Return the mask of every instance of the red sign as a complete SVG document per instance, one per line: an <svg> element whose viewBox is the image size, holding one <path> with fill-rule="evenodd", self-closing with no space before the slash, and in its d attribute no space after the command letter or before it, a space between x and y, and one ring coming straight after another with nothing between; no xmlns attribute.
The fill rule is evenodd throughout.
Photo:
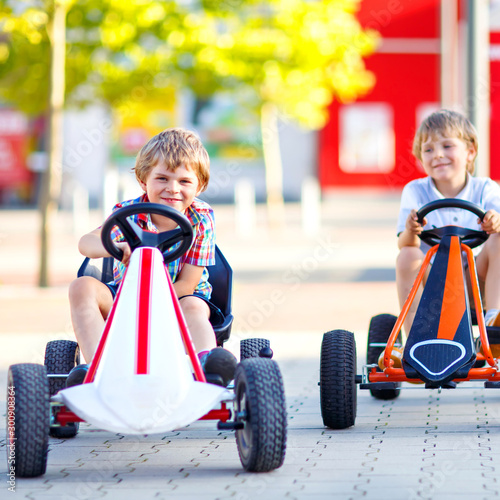
<svg viewBox="0 0 500 500"><path fill-rule="evenodd" d="M376 53L368 57L365 62L366 66L376 76L376 82L372 90L354 103L345 104L334 101L330 107L330 120L320 133L319 164L320 183L323 187L360 186L400 187L424 174L411 154L412 141L417 127L424 115L439 105L440 96L439 73L440 52L439 37L439 0L362 0L358 17L363 27L375 29L382 34L381 44Z"/></svg>
<svg viewBox="0 0 500 500"><path fill-rule="evenodd" d="M28 135L28 120L24 114L14 110L6 109L0 109L0 188L10 187L14 187L23 183L31 180L31 174L27 168L26 164Z"/></svg>

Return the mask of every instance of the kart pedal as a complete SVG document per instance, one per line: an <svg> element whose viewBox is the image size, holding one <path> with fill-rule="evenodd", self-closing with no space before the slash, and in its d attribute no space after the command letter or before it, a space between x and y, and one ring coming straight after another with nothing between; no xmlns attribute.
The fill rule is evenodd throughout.
<svg viewBox="0 0 500 500"><path fill-rule="evenodd" d="M226 384L224 384L224 381L221 375L213 373L205 373L206 382L224 387L226 387Z"/></svg>
<svg viewBox="0 0 500 500"><path fill-rule="evenodd" d="M237 363L235 356L230 352L223 348L218 347L213 349L200 360L201 364L206 376L207 382L225 387L234 379Z"/></svg>
<svg viewBox="0 0 500 500"><path fill-rule="evenodd" d="M70 387L82 384L85 378L85 377L89 370L90 365L86 364L80 364L73 368L69 373L66 380L66 387Z"/></svg>
<svg viewBox="0 0 500 500"><path fill-rule="evenodd" d="M360 385L360 389L377 390L395 389L399 389L398 383L396 382L373 382L371 383L361 383Z"/></svg>

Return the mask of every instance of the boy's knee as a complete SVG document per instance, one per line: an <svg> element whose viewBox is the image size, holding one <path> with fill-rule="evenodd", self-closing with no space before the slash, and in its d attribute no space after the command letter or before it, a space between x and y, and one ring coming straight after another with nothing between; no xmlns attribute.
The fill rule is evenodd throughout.
<svg viewBox="0 0 500 500"><path fill-rule="evenodd" d="M84 276L76 279L71 282L69 288L69 297L70 301L82 300L82 298L89 297L92 293L94 286L95 278Z"/></svg>
<svg viewBox="0 0 500 500"><path fill-rule="evenodd" d="M496 233L490 235L487 241L487 245L496 253L494 254L499 254L500 252L500 234Z"/></svg>
<svg viewBox="0 0 500 500"><path fill-rule="evenodd" d="M423 253L419 247L411 247L409 246L401 248L396 261L396 268L399 270L404 270L409 268L413 268L417 264L421 263L424 257Z"/></svg>
<svg viewBox="0 0 500 500"><path fill-rule="evenodd" d="M206 316L209 315L209 310L208 306L204 300L197 297L191 296L187 296L189 297L184 297L180 300L180 304L183 312L186 316L198 315L202 315Z"/></svg>

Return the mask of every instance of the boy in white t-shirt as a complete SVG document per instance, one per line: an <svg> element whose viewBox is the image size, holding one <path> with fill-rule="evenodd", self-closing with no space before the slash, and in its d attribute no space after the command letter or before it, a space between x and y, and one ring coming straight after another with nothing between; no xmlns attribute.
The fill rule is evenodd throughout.
<svg viewBox="0 0 500 500"><path fill-rule="evenodd" d="M403 189L398 224L398 246L400 250L396 263L396 279L399 301L402 308L411 289L429 247L422 242L418 236L424 229L449 225L455 225L487 232L490 236L484 244L476 249L476 268L481 287L484 291L485 321L488 326L500 326L500 186L490 179L473 177L475 159L478 149L477 133L468 119L459 113L447 110L440 110L427 117L420 126L415 136L413 146L413 154L420 162L428 177L409 182ZM481 207L486 213L482 224L474 214L458 209L443 209L432 212L424 220L422 225L417 222L417 212L425 203L444 198L457 198L469 201ZM422 292L420 287L404 324L406 333L410 331Z"/></svg>

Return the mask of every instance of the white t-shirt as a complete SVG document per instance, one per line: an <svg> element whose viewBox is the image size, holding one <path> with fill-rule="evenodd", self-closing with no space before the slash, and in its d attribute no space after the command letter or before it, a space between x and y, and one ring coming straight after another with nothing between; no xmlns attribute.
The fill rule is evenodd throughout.
<svg viewBox="0 0 500 500"><path fill-rule="evenodd" d="M405 229L406 221L412 209L418 210L427 203L445 198L437 189L431 177L426 177L409 182L403 189L397 226L398 235ZM467 173L467 182L464 188L456 197L473 203L485 211L493 209L500 213L500 188L498 184L489 178L476 178ZM438 228L448 225L454 225L481 231L481 227L477 222L478 217L467 210L455 208L447 208L433 211L426 216L427 224L424 229ZM421 248L425 253L429 247L421 242Z"/></svg>

